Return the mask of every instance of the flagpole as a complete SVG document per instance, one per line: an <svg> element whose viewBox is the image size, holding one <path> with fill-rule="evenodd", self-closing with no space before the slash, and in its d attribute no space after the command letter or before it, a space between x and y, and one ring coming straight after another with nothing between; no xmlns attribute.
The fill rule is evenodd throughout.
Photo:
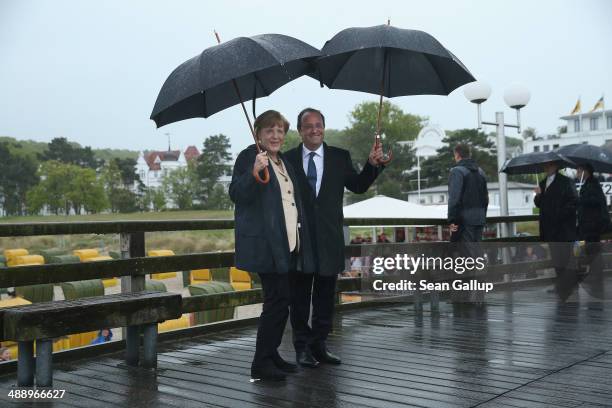
<svg viewBox="0 0 612 408"><path fill-rule="evenodd" d="M602 104L602 110L603 128L604 130L607 129L607 125L605 111L605 106L604 95L603 93L601 98Z"/></svg>
<svg viewBox="0 0 612 408"><path fill-rule="evenodd" d="M582 110L580 105L579 114L580 131L581 132L583 132L584 131L582 117ZM580 97L579 100L580 102Z"/></svg>

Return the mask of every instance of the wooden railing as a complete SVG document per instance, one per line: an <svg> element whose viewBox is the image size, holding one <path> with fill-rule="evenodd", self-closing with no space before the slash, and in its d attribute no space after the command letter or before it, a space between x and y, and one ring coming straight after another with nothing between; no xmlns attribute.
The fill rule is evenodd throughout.
<svg viewBox="0 0 612 408"><path fill-rule="evenodd" d="M146 274L205 268L231 267L234 262L234 252L195 253L183 255L152 257L145 257L145 232L164 231L209 230L234 229L234 220L176 220L168 221L71 222L27 223L10 223L0 224L0 236L8 237L46 235L81 234L120 234L120 243L121 259L84 263L50 264L0 268L0 287L11 287L117 277L122 277L122 292L144 291ZM260 288L243 291L186 297L183 301L183 313L261 303L262 295ZM446 225L445 219L393 219L371 218L358 220L346 220L345 224L351 226L375 225L379 226L392 225ZM361 278L340 278L338 284L338 292L357 291L361 288ZM371 247L382 249L391 244L378 244L374 245L348 245L346 251L347 256L360 256ZM537 216L514 216L510 217L490 217L488 223L513 222L521 222L537 220ZM500 276L513 272L512 265L492 266L487 273L487 277ZM550 266L547 260L536 263L521 265L520 271L546 268ZM416 246L422 245L426 246L439 244L431 242L410 244ZM523 238L516 241L529 241Z"/></svg>

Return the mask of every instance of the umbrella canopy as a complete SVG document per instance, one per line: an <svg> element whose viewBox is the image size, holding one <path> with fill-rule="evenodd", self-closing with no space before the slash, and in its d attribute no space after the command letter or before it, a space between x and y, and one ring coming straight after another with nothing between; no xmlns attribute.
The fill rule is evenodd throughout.
<svg viewBox="0 0 612 408"><path fill-rule="evenodd" d="M447 95L459 86L476 80L465 66L449 51L440 44L434 37L422 31L398 28L388 25L345 29L337 34L325 44L321 51L322 57L317 60L317 75L320 82L333 89L344 89L371 93L380 95L375 142L380 145L381 125L381 117L383 96L389 97L411 95ZM387 164L392 156L390 152L388 157L382 163Z"/></svg>
<svg viewBox="0 0 612 408"><path fill-rule="evenodd" d="M317 72L319 81L330 88L352 90L382 95L388 97L412 95L447 95L458 87L476 80L466 67L449 51L432 36L422 31L397 28L389 25L345 29L337 34L325 44L321 51L322 57L317 60Z"/></svg>
<svg viewBox="0 0 612 408"><path fill-rule="evenodd" d="M575 163L562 155L552 151L547 152L535 152L523 154L506 161L500 172L503 172L509 174L535 174L544 172L544 166L546 163L557 162L560 168L569 167L576 167Z"/></svg>
<svg viewBox="0 0 612 408"><path fill-rule="evenodd" d="M240 37L206 49L199 55L183 63L172 72L163 85L156 100L151 116L158 127L182 120L197 117L205 118L241 102L269 95L283 85L312 71L312 63L320 54L319 50L295 38L278 34L265 34L252 37ZM234 86L234 80L237 86L238 93Z"/></svg>
<svg viewBox="0 0 612 408"><path fill-rule="evenodd" d="M586 144L571 144L573 145L562 146L554 151L573 161L578 165L585 164L590 164L596 172L612 173L612 152L597 146Z"/></svg>

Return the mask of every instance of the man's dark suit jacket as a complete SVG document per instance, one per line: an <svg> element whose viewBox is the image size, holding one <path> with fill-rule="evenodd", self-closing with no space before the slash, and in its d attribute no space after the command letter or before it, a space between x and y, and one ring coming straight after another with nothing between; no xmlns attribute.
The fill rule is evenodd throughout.
<svg viewBox="0 0 612 408"><path fill-rule="evenodd" d="M300 189L310 233L313 238L313 244L318 262L318 274L322 276L333 276L341 272L344 268L343 203L344 187L355 193L365 193L381 171L367 162L361 173L357 173L353 166L350 153L346 150L330 146L324 143L323 172L319 193L317 197L308 182L304 171L302 155L302 143L297 147L286 152L285 156L294 168Z"/></svg>
<svg viewBox="0 0 612 408"><path fill-rule="evenodd" d="M257 152L254 144L241 152L237 157L229 190L230 197L235 204L235 263L237 268L250 272L287 274L291 269L291 261L280 188L276 175L271 165L268 166L270 177L269 184L258 184L251 173ZM304 210L296 178L296 173L284 155L279 154L284 163L294 186L294 197L298 212L300 249L298 263L300 271L304 273L314 273L316 268L307 223L304 222Z"/></svg>
<svg viewBox="0 0 612 408"><path fill-rule="evenodd" d="M540 241L545 242L571 242L576 240L576 217L577 195L573 181L564 175L557 173L554 180L549 187L545 191L546 183L546 178L540 182L540 188L542 193L536 196L534 200L535 205L540 209L539 222Z"/></svg>

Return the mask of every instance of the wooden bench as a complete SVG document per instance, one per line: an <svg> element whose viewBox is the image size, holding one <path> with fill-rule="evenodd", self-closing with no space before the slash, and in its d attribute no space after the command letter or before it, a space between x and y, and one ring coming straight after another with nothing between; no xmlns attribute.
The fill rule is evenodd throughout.
<svg viewBox="0 0 612 408"><path fill-rule="evenodd" d="M139 362L140 330L143 332L143 357L142 366L146 368L155 368L157 364L156 344L158 323L167 320L179 318L182 314L182 299L180 294L174 293L146 291L86 298L67 301L46 302L6 309L2 314L4 339L18 342L18 386L33 386L35 373L37 387L52 387L52 340L56 337L109 327L127 327L126 344L126 361L128 365L137 366ZM34 358L34 341L36 341L36 365Z"/></svg>

